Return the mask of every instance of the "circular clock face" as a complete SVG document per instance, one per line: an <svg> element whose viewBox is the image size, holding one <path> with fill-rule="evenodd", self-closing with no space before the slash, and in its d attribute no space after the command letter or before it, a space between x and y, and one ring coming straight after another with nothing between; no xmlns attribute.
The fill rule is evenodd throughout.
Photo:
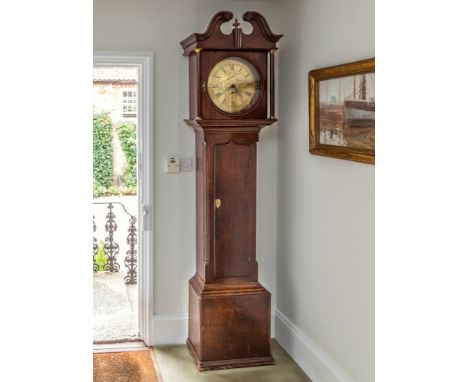
<svg viewBox="0 0 468 382"><path fill-rule="evenodd" d="M208 93L209 97L215 106L224 112L232 114L239 114L251 108L257 100L259 95L259 91L260 79L257 71L249 62L237 57L229 57L222 60L215 65L209 74L207 83Z"/></svg>

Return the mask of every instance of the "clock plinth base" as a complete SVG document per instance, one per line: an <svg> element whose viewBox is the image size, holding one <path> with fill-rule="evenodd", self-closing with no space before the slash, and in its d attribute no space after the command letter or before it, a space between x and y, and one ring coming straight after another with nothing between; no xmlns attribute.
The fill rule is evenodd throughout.
<svg viewBox="0 0 468 382"><path fill-rule="evenodd" d="M187 346L197 367L200 371L209 370L270 365L275 363L270 350L270 323L271 319L270 306L271 294L257 282L253 282L234 284L210 284L202 285L196 276L190 280L189 293L189 336L187 340Z"/></svg>
<svg viewBox="0 0 468 382"><path fill-rule="evenodd" d="M248 367L274 365L275 361L272 356L249 358L232 359L228 360L210 361L201 361L198 356L188 337L186 344L189 351L195 364L199 371L205 371L226 369Z"/></svg>

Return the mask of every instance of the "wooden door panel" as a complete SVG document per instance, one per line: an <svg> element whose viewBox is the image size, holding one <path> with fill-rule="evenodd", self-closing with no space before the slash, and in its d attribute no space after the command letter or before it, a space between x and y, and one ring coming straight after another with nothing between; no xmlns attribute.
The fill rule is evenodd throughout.
<svg viewBox="0 0 468 382"><path fill-rule="evenodd" d="M255 215L256 183L256 148L255 143L242 144L231 140L225 144L214 145L214 175L215 199L219 199L220 206L215 207L214 246L215 278L239 277L249 277L251 268L250 264L255 258Z"/></svg>

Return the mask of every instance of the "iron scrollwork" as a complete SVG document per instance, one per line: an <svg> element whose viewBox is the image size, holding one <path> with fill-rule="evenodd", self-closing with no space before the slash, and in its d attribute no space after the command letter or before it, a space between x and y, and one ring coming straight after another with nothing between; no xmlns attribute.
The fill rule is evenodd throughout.
<svg viewBox="0 0 468 382"><path fill-rule="evenodd" d="M120 266L117 260L117 256L120 250L119 245L114 239L114 235L117 230L116 216L113 210L115 204L119 204L130 218L129 223L128 233L126 241L128 247L124 261L125 267L128 269L124 278L125 284L137 284L137 218L129 213L121 202L114 202L102 203L98 202L94 205L104 204L108 207L108 212L106 216L106 220L105 229L108 235L105 239L104 250L106 254L107 260L103 270L109 272L117 272L120 270ZM96 261L99 250L98 242L95 236L96 230L95 217L93 214L93 272L99 272L99 266Z"/></svg>
<svg viewBox="0 0 468 382"><path fill-rule="evenodd" d="M126 252L126 256L124 261L125 265L128 269L127 274L124 279L126 284L137 284L137 248L136 250L137 242L137 238L136 217L132 216L130 219L130 226L128 230L127 243L129 245L129 249Z"/></svg>
<svg viewBox="0 0 468 382"><path fill-rule="evenodd" d="M97 228L95 222L95 218L93 214L93 270L94 272L98 272L98 265L96 262L96 258L98 250L98 246L96 237L94 235L96 231Z"/></svg>
<svg viewBox="0 0 468 382"><path fill-rule="evenodd" d="M105 271L113 272L117 272L120 270L120 266L117 261L116 257L119 252L119 244L114 241L114 233L117 229L117 225L115 219L115 213L111 210L115 207L113 207L112 203L109 203L108 206L109 211L106 216L107 219L105 227L106 232L108 232L108 237L105 238L104 248L107 255L107 263L104 267Z"/></svg>

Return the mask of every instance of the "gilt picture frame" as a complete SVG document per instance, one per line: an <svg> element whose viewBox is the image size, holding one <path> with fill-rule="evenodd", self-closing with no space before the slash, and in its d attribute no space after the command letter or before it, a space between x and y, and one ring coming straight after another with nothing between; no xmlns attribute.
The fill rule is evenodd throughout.
<svg viewBox="0 0 468 382"><path fill-rule="evenodd" d="M310 71L308 76L309 82L309 150L311 154L331 157L371 164L375 164L375 57L359 61Z"/></svg>

